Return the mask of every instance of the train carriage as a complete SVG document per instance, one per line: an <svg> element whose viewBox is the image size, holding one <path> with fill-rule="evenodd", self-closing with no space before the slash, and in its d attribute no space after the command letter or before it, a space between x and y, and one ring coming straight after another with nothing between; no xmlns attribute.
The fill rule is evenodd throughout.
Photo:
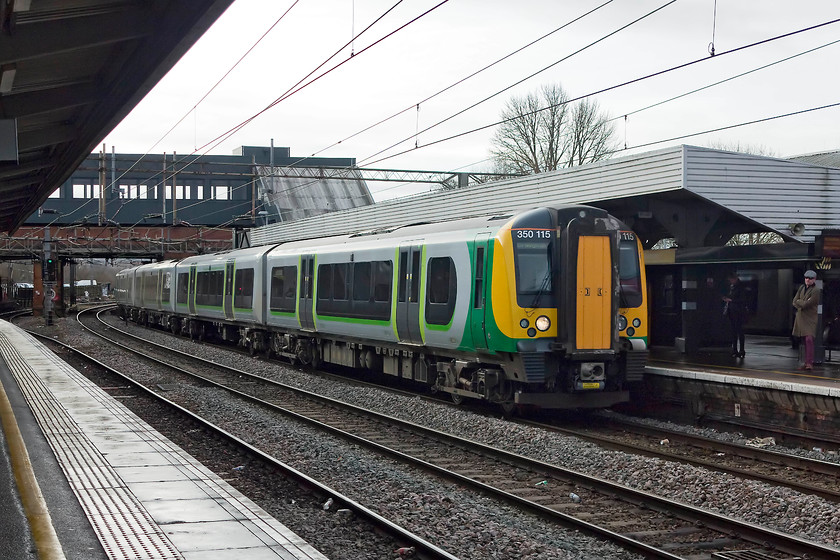
<svg viewBox="0 0 840 560"><path fill-rule="evenodd" d="M176 280L175 315L169 323L169 329L189 335L195 338L204 338L210 330L224 340L239 342L251 339L254 325L262 325L265 320L265 292L262 272L265 268L265 256L271 247L258 247L208 255L199 255L186 258L178 262L173 273Z"/></svg>
<svg viewBox="0 0 840 560"><path fill-rule="evenodd" d="M641 379L646 354L647 314L641 246L633 233L605 211L585 206L541 208L511 216L483 217L419 225L192 257L174 264L141 266L132 273L142 278L171 269L177 295L169 322L177 326L173 331L230 340L257 352L280 355L308 364L328 362L405 378L451 394L454 400L470 397L498 403L507 409L522 405L546 408L602 407L628 400L630 384ZM144 304L129 293L119 300L128 308ZM127 292L141 288L126 281Z"/></svg>

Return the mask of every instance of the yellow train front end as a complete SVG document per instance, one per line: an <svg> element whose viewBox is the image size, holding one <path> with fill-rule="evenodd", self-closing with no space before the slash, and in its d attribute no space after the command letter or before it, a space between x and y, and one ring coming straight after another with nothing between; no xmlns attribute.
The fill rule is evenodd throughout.
<svg viewBox="0 0 840 560"><path fill-rule="evenodd" d="M495 347L510 350L510 362L504 366L506 376L516 387L516 404L545 408L600 408L629 400L630 385L642 378L646 356L647 316L642 253L635 235L616 219L602 210L584 206L573 206L557 209L541 208L515 216L498 234L493 260L492 308L499 339Z"/></svg>

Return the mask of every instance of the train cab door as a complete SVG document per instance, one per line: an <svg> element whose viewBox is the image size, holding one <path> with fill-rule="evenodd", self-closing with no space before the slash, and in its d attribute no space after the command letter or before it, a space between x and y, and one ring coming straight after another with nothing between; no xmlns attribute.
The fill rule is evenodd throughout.
<svg viewBox="0 0 840 560"><path fill-rule="evenodd" d="M581 349L607 349L611 347L612 327L612 265L610 237L601 235L589 236L581 235L578 240L577 272L576 323L576 348Z"/></svg>
<svg viewBox="0 0 840 560"><path fill-rule="evenodd" d="M229 261L225 263L225 280L223 300L224 313L226 319L233 319L234 317L233 309L234 291L234 271L235 265L234 261Z"/></svg>
<svg viewBox="0 0 840 560"><path fill-rule="evenodd" d="M473 344L476 349L482 349L487 348L485 328L485 310L487 299L488 270L487 269L489 238L490 233L481 233L476 236L473 252L473 295L471 305L471 328Z"/></svg>
<svg viewBox="0 0 840 560"><path fill-rule="evenodd" d="M196 315L196 303L195 305L196 292L197 265L191 265L189 270L188 285L188 305L190 315Z"/></svg>
<svg viewBox="0 0 840 560"><path fill-rule="evenodd" d="M406 343L423 344L420 326L420 294L422 245L402 245L399 250L398 278L396 312L397 332L400 341Z"/></svg>
<svg viewBox="0 0 840 560"><path fill-rule="evenodd" d="M301 328L305 330L315 330L314 311L314 287L315 255L303 255L301 259L299 282L299 320Z"/></svg>

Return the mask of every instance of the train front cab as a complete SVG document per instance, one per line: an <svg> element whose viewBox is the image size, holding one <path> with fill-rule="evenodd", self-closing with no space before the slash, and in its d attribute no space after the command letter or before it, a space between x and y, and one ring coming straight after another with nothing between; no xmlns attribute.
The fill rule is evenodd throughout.
<svg viewBox="0 0 840 560"><path fill-rule="evenodd" d="M636 237L606 212L591 207L575 206L557 210L541 208L517 216L499 237L501 254L494 260L508 268L507 276L515 279L507 303L502 292L501 271L494 263L494 311L498 328L515 344L511 363L505 366L506 377L516 382L515 400L517 404L549 408L600 408L629 400L629 386L643 371L646 326L643 269ZM619 327L629 320L633 326L633 338L629 339L626 325L619 336ZM623 292L635 288L630 299Z"/></svg>

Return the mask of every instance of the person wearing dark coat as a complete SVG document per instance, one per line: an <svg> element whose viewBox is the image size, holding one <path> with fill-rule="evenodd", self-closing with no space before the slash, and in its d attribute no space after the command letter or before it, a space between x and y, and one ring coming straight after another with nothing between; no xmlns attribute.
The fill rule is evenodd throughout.
<svg viewBox="0 0 840 560"><path fill-rule="evenodd" d="M727 295L722 298L725 303L724 311L724 315L728 317L732 328L732 357L745 358L745 337L743 328L747 318L747 295L744 286L740 281L739 277L734 273L730 273L728 279L730 284Z"/></svg>
<svg viewBox="0 0 840 560"><path fill-rule="evenodd" d="M814 358L814 338L816 334L818 319L818 307L820 300L820 290L816 285L816 272L809 270L804 273L804 285L800 286L792 302L793 307L797 309L792 332L793 336L802 338L805 350L804 365L800 366L799 370L812 370Z"/></svg>

